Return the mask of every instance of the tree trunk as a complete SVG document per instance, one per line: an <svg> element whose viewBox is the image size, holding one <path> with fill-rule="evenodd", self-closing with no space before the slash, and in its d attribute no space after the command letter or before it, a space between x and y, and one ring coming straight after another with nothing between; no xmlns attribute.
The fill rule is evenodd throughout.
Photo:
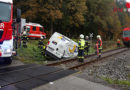
<svg viewBox="0 0 130 90"><path fill-rule="evenodd" d="M53 22L51 20L51 36L53 33Z"/></svg>

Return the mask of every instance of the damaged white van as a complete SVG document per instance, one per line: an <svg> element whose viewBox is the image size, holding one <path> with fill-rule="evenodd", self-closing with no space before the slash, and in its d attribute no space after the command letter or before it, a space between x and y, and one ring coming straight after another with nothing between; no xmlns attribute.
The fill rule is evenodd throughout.
<svg viewBox="0 0 130 90"><path fill-rule="evenodd" d="M46 50L46 54L56 59L68 58L75 57L78 55L78 44L72 40L65 36L57 32L55 32L51 37L48 42L48 44Z"/></svg>

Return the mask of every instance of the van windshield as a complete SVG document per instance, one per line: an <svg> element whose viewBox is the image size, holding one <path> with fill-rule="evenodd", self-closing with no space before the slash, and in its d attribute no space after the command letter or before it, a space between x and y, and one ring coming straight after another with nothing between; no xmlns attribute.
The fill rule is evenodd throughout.
<svg viewBox="0 0 130 90"><path fill-rule="evenodd" d="M123 37L130 37L130 31L124 31L123 33Z"/></svg>
<svg viewBox="0 0 130 90"><path fill-rule="evenodd" d="M10 21L11 11L11 5L9 4L0 2L0 20L3 21L7 22Z"/></svg>

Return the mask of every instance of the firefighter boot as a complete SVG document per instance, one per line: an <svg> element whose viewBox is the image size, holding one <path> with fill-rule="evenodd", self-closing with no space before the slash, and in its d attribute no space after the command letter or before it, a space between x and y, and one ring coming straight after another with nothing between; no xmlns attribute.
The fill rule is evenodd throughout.
<svg viewBox="0 0 130 90"><path fill-rule="evenodd" d="M80 58L79 61L80 62L84 62L84 59Z"/></svg>
<svg viewBox="0 0 130 90"><path fill-rule="evenodd" d="M101 55L99 55L99 58L101 58Z"/></svg>

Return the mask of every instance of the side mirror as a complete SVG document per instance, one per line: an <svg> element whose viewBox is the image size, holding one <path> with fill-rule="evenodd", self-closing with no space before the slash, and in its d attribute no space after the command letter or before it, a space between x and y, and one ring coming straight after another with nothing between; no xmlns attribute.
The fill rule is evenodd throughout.
<svg viewBox="0 0 130 90"><path fill-rule="evenodd" d="M21 9L18 9L17 7L17 16L16 21L17 23L21 22Z"/></svg>

